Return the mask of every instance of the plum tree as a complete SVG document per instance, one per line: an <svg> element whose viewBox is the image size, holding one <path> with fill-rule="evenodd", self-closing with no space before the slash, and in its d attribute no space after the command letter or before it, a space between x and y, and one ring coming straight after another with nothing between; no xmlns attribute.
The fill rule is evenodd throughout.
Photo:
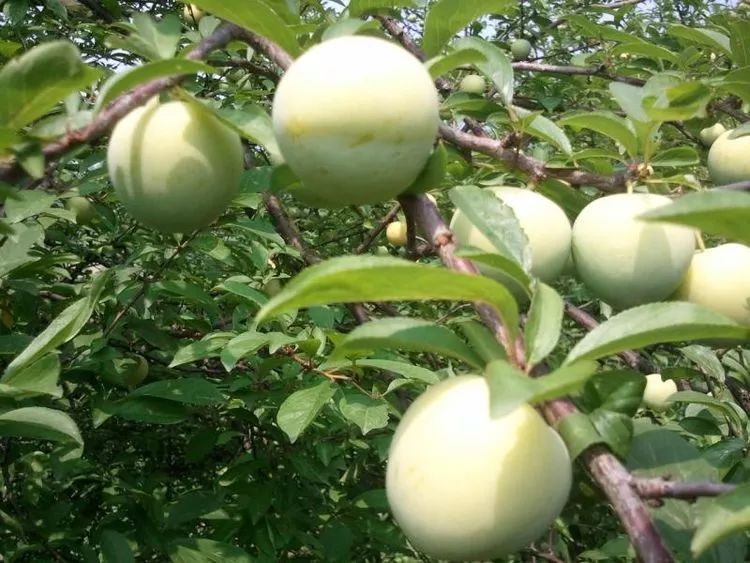
<svg viewBox="0 0 750 563"><path fill-rule="evenodd" d="M571 484L571 461L564 443L533 408L525 404L506 414L493 418L490 414L489 389L485 378L474 375L462 375L434 384L408 408L395 433L390 449L386 475L386 490L388 501L397 522L414 546L435 558L454 560L492 559L518 550L544 533L566 504Z"/></svg>
<svg viewBox="0 0 750 563"><path fill-rule="evenodd" d="M483 94L486 88L486 81L481 75L473 74L469 74L462 79L459 85L459 90L462 92L477 94Z"/></svg>
<svg viewBox="0 0 750 563"><path fill-rule="evenodd" d="M97 215L97 211L91 202L87 198L79 196L75 196L65 200L65 208L75 213L77 224L84 225L91 223Z"/></svg>
<svg viewBox="0 0 750 563"><path fill-rule="evenodd" d="M418 60L402 48L382 39L360 36L349 36L328 40L311 48L293 63L281 79L274 97L272 114L274 131L284 159L304 184L298 193L312 204L332 208L381 202L394 197L406 189L418 176L431 153L438 125L438 96L430 75Z"/></svg>
<svg viewBox="0 0 750 563"><path fill-rule="evenodd" d="M750 326L750 246L734 243L727 243L695 254L684 278L675 295L676 298L702 305L730 317L740 323Z"/></svg>
<svg viewBox="0 0 750 563"><path fill-rule="evenodd" d="M395 221L387 225L386 232L386 236L389 243L395 246L405 246L407 242L407 227L405 223L401 221Z"/></svg>
<svg viewBox="0 0 750 563"><path fill-rule="evenodd" d="M702 129L699 134L699 138L701 142L704 146L709 147L713 145L713 144L719 136L726 132L724 125L717 121L713 126Z"/></svg>
<svg viewBox="0 0 750 563"><path fill-rule="evenodd" d="M510 47L512 55L515 60L527 60L530 55L532 46L528 40L524 39L517 39L511 42Z"/></svg>
<svg viewBox="0 0 750 563"><path fill-rule="evenodd" d="M720 135L713 143L708 153L707 164L709 174L714 184L721 185L750 180L750 159L746 158L750 151L750 135L736 135L734 128Z"/></svg>
<svg viewBox="0 0 750 563"><path fill-rule="evenodd" d="M649 408L657 411L666 409L670 404L666 399L671 395L678 391L675 381L670 379L664 381L660 373L653 373L646 376L646 385L643 396L643 404Z"/></svg>
<svg viewBox="0 0 750 563"><path fill-rule="evenodd" d="M244 167L242 146L238 135L197 104L177 101L160 104L151 102L146 106L135 109L119 122L112 133L107 150L107 161L110 178L117 196L131 215L143 224L163 232L189 232L207 226L221 215L239 189L239 181Z"/></svg>
<svg viewBox="0 0 750 563"><path fill-rule="evenodd" d="M616 308L626 308L663 299L669 297L679 285L690 264L695 247L695 232L688 227L642 221L637 217L646 211L671 203L668 197L656 194L635 193L605 196L595 200L585 207L574 222L572 244L575 267L581 280L593 294Z"/></svg>
<svg viewBox="0 0 750 563"><path fill-rule="evenodd" d="M571 238L571 225L564 211L555 203L539 193L526 189L505 186L488 188L505 204L511 208L528 239L531 255L531 273L545 282L553 281L562 273L570 252ZM487 252L497 252L491 242L475 227L470 222L464 214L457 210L454 214L450 225L460 245L474 247Z"/></svg>

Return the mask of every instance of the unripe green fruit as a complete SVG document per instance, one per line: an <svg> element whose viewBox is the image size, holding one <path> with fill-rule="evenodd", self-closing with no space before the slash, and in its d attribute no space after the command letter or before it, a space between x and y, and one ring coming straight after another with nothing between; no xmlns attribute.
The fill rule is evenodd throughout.
<svg viewBox="0 0 750 563"><path fill-rule="evenodd" d="M699 138L701 142L704 146L709 147L714 143L719 136L726 132L726 129L722 123L717 123L712 126L707 128L702 129L699 134Z"/></svg>
<svg viewBox="0 0 750 563"><path fill-rule="evenodd" d="M122 366L124 368L123 375L124 382L130 387L134 387L138 385L146 379L149 372L149 365L146 359L140 355L134 355L133 358L125 361Z"/></svg>
<svg viewBox="0 0 750 563"><path fill-rule="evenodd" d="M193 23L197 25L200 21L205 13L194 4L186 4L183 8L183 16L186 21Z"/></svg>
<svg viewBox="0 0 750 563"><path fill-rule="evenodd" d="M278 278L272 278L264 284L263 289L264 293L265 293L271 297L273 297L278 294L282 290L283 286Z"/></svg>
<svg viewBox="0 0 750 563"><path fill-rule="evenodd" d="M695 254L680 287L675 294L676 298L704 306L729 317L742 324L750 326L750 247L735 243L728 243Z"/></svg>
<svg viewBox="0 0 750 563"><path fill-rule="evenodd" d="M386 231L386 236L389 243L395 246L405 246L407 243L407 227L405 223L398 221L388 224Z"/></svg>
<svg viewBox="0 0 750 563"><path fill-rule="evenodd" d="M646 385L643 396L643 404L649 408L659 411L666 409L670 404L666 399L671 395L678 391L675 381L671 379L664 381L659 373L654 373L646 376Z"/></svg>
<svg viewBox="0 0 750 563"><path fill-rule="evenodd" d="M464 77L460 82L459 89L462 92L477 94L483 94L486 88L486 81L482 76L475 74L471 74Z"/></svg>
<svg viewBox="0 0 750 563"><path fill-rule="evenodd" d="M525 404L502 416L491 419L488 386L484 377L464 375L445 380L432 386L409 407L397 428L390 448L386 478L387 498L396 521L414 546L434 558L453 560L488 560L517 551L536 539L546 531L565 505L571 486L571 461L564 443L533 408Z"/></svg>
<svg viewBox="0 0 750 563"><path fill-rule="evenodd" d="M85 225L91 223L97 215L97 211L91 202L86 197L75 196L65 201L65 208L76 214L76 222L81 225Z"/></svg>
<svg viewBox="0 0 750 563"><path fill-rule="evenodd" d="M734 130L729 130L718 137L712 145L707 158L707 165L710 176L715 185L723 185L750 180L750 135L745 135L735 138L730 138Z"/></svg>
<svg viewBox="0 0 750 563"><path fill-rule="evenodd" d="M552 282L561 274L570 253L571 237L571 228L569 220L562 209L553 201L538 193L527 189L512 187L490 187L489 189L505 204L511 208L528 239L531 256L531 273L545 282ZM464 214L457 210L452 219L450 226L456 237L460 246L471 246L486 252L498 252L489 240L471 224Z"/></svg>
<svg viewBox="0 0 750 563"><path fill-rule="evenodd" d="M527 60L531 52L531 45L529 41L525 39L516 39L511 43L510 47L514 60Z"/></svg>
<svg viewBox="0 0 750 563"><path fill-rule="evenodd" d="M238 191L240 180L244 167L242 146L238 135L205 110L196 105L178 101L162 104L150 103L146 106L135 109L119 122L113 132L108 146L107 159L109 173L115 192L128 212L140 222L159 231L188 233L208 225L222 214Z"/></svg>
<svg viewBox="0 0 750 563"><path fill-rule="evenodd" d="M581 281L598 297L616 308L626 308L668 298L678 286L689 266L695 247L695 232L690 228L662 223L641 221L638 216L652 209L670 204L671 200L665 196L653 194L616 194L597 199L584 208L574 223L572 244L575 266Z"/></svg>
<svg viewBox="0 0 750 563"><path fill-rule="evenodd" d="M420 61L402 48L385 40L362 36L347 36L329 40L313 47L296 60L283 76L276 91L273 104L273 128L285 161L302 182L302 188L294 192L314 205L332 208L381 202L396 197L417 178L431 153L438 126L438 95L430 75Z"/></svg>

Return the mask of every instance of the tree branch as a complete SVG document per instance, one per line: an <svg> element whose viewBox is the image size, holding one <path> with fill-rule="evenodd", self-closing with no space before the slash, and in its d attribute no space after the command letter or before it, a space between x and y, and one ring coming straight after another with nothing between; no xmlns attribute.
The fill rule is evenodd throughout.
<svg viewBox="0 0 750 563"><path fill-rule="evenodd" d="M361 254L365 252L379 235L386 229L387 225L395 219L400 209L400 205L396 204L389 211L381 220L365 237L362 243L358 245L355 251L355 254Z"/></svg>
<svg viewBox="0 0 750 563"><path fill-rule="evenodd" d="M703 482L676 482L663 478L633 478L631 482L631 486L641 498L648 499L674 498L684 500L692 501L700 497L713 497L734 491L737 485L725 483Z"/></svg>
<svg viewBox="0 0 750 563"><path fill-rule="evenodd" d="M105 134L123 117L137 107L145 103L159 92L177 85L182 81L184 77L173 77L156 79L141 85L121 95L100 112L96 118L88 125L82 128L71 132L59 139L44 145L42 152L46 159L57 158L77 146L97 140ZM206 38L188 54L186 58L195 60L202 59L210 52L223 47L231 41L243 35L243 30L234 24L225 23L219 26L212 35ZM20 169L16 159L0 161L0 180L6 180L10 181L16 179Z"/></svg>
<svg viewBox="0 0 750 563"><path fill-rule="evenodd" d="M615 74L609 71L605 65L591 67L567 65L557 65L533 62L520 61L511 63L514 70L569 75L579 75L601 77L613 81L639 86L645 85L645 81L639 78Z"/></svg>

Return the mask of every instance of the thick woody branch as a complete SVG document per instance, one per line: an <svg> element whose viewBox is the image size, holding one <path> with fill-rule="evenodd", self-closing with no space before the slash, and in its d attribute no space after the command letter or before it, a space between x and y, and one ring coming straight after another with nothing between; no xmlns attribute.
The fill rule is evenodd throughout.
<svg viewBox="0 0 750 563"><path fill-rule="evenodd" d="M77 146L95 141L104 135L123 117L138 106L142 105L158 93L179 84L183 77L173 77L156 79L139 86L118 97L111 103L87 126L69 133L61 138L46 145L41 150L46 159L50 159L61 156ZM232 24L221 24L213 34L205 39L187 55L187 58L196 60L205 58L208 53L223 47L231 41L242 35L242 29ZM13 180L20 171L17 160L0 162L0 180Z"/></svg>

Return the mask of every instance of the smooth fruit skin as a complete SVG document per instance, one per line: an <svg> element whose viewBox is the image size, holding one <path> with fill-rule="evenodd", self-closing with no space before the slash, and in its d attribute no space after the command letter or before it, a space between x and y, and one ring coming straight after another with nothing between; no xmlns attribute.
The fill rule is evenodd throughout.
<svg viewBox="0 0 750 563"><path fill-rule="evenodd" d="M564 211L553 201L534 191L515 187L491 187L487 188L512 209L529 241L531 256L531 273L545 282L553 282L562 272L569 255L572 235L570 223ZM454 214L450 226L460 246L471 246L486 252L497 252L489 240L471 224L464 214L457 210Z"/></svg>
<svg viewBox="0 0 750 563"><path fill-rule="evenodd" d="M238 191L243 168L243 152L239 136L206 110L185 102L173 101L162 104L150 103L146 106L135 109L118 123L111 136L107 153L109 175L117 195L129 213L140 222L159 231L188 233L208 225L221 215Z"/></svg>
<svg viewBox="0 0 750 563"><path fill-rule="evenodd" d="M707 128L702 129L699 134L699 138L701 142L704 146L709 147L714 143L719 136L720 136L727 131L723 124L717 123L712 126Z"/></svg>
<svg viewBox="0 0 750 563"><path fill-rule="evenodd" d="M623 309L668 298L679 285L690 264L695 246L695 232L690 228L662 223L641 221L636 217L650 210L671 203L670 199L663 195L638 193L609 195L595 200L584 208L574 223L572 244L575 266L579 277L594 295L616 308Z"/></svg>
<svg viewBox="0 0 750 563"><path fill-rule="evenodd" d="M524 39L517 39L512 42L510 46L511 52L515 60L527 60L531 52L531 45L529 41Z"/></svg>
<svg viewBox="0 0 750 563"><path fill-rule="evenodd" d="M649 408L659 411L667 408L670 404L666 399L671 395L678 391L675 381L671 379L664 381L659 373L654 373L646 376L646 385L643 396L643 404Z"/></svg>
<svg viewBox="0 0 750 563"><path fill-rule="evenodd" d="M407 227L405 223L398 221L389 223L386 229L386 236L389 243L395 246L405 246L407 243Z"/></svg>
<svg viewBox="0 0 750 563"><path fill-rule="evenodd" d="M416 548L437 559L458 560L487 560L517 551L536 539L546 531L565 505L571 486L571 461L564 443L532 407L524 405L497 419L490 418L488 385L482 376L463 375L445 380L432 386L409 407L396 430L390 449L386 477L386 493L393 515L403 531Z"/></svg>
<svg viewBox="0 0 750 563"><path fill-rule="evenodd" d="M475 74L471 74L464 77L459 84L459 90L462 92L477 94L483 94L486 88L486 81L482 76Z"/></svg>
<svg viewBox="0 0 750 563"><path fill-rule="evenodd" d="M328 40L311 48L293 63L281 79L275 94L272 113L274 131L284 159L303 183L303 189L297 191L303 199L316 206L333 208L382 202L397 196L417 178L432 151L438 125L438 94L429 74L420 62L403 48L382 39L360 36L348 36ZM312 197L304 197L305 190Z"/></svg>
<svg viewBox="0 0 750 563"><path fill-rule="evenodd" d="M728 243L695 254L682 283L675 294L676 298L704 306L729 317L742 324L750 326L750 247L736 243Z"/></svg>
<svg viewBox="0 0 750 563"><path fill-rule="evenodd" d="M729 130L718 137L711 146L707 159L707 165L710 177L715 185L723 185L750 180L750 157L750 134L735 138L729 138L734 130Z"/></svg>
<svg viewBox="0 0 750 563"><path fill-rule="evenodd" d="M76 217L76 222L81 225L85 225L91 223L97 215L97 211L91 202L87 198L79 196L74 196L65 201L65 208L75 213Z"/></svg>

